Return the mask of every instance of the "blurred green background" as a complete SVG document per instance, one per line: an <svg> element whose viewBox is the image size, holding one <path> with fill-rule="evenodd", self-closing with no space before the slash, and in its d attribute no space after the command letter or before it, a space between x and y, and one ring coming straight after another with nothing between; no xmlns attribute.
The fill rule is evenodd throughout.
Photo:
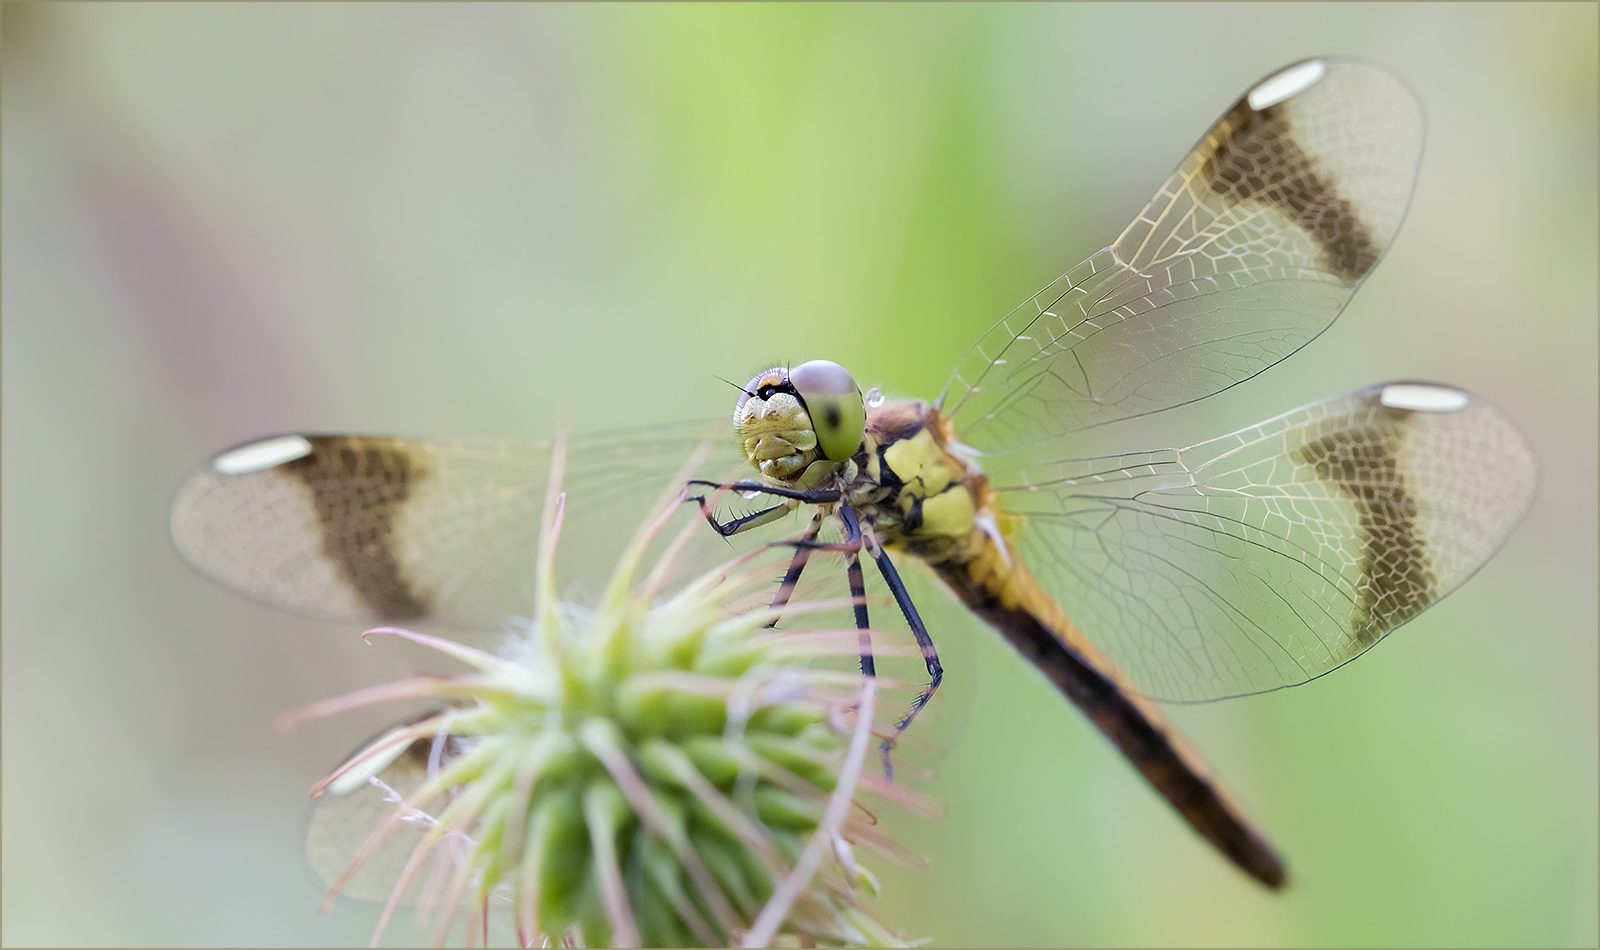
<svg viewBox="0 0 1600 950"><path fill-rule="evenodd" d="M312 944L365 942L374 909L314 910L320 890L299 862L305 788L383 719L353 717L278 736L271 720L285 709L394 674L395 653L362 649L352 628L301 621L233 598L188 572L165 538L166 503L183 472L215 450L262 433L301 429L545 438L563 409L578 431L724 413L733 380L776 362L832 357L895 394L935 395L955 358L989 323L1114 237L1213 118L1258 77L1307 54L1354 54L1393 68L1429 110L1429 142L1410 218L1387 260L1332 329L1278 370L1132 435L1194 442L1313 400L1388 378L1438 378L1485 394L1521 423L1542 456L1541 495L1526 524L1475 581L1345 671L1297 690L1173 712L1289 856L1297 879L1286 895L1265 895L1200 844L1085 723L992 635L947 613L939 622L975 640L982 685L974 714L933 789L951 811L942 823L899 822L899 835L934 861L929 870L884 872L883 918L936 944L1594 945L1597 940L1597 18L1595 5L821 6L7 5L3 6L3 943L10 944Z"/></svg>

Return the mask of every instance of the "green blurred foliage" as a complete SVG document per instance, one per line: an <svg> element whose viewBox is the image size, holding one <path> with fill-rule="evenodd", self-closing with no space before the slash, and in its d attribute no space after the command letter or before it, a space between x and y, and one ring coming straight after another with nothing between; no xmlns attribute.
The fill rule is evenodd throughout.
<svg viewBox="0 0 1600 950"><path fill-rule="evenodd" d="M1279 694L1173 712L1289 856L1297 881L1284 896L1262 894L1196 840L1064 702L972 619L938 607L940 637L972 639L980 700L933 789L951 808L944 823L895 822L932 868L886 873L882 917L939 944L1595 945L1600 848L1596 670L1597 24L1594 4L619 6L6 5L0 9L3 97L4 919L5 944L315 944L365 941L371 908L314 914L318 891L298 862L303 789L386 716L277 737L269 724L283 709L386 677L411 658L359 649L353 630L287 618L212 590L177 563L164 536L164 505L185 469L219 447L270 431L304 429L519 438L547 437L562 411L579 430L726 413L727 385L775 362L832 357L890 392L933 397L954 360L988 323L1115 236L1207 124L1254 79L1307 54L1355 54L1389 66L1413 85L1429 111L1429 144L1414 205L1396 248L1335 327L1281 368L1212 400L1126 429L1115 445L1202 439L1336 392L1388 378L1438 378L1484 393L1525 426L1545 466L1538 506L1506 550L1463 590L1335 677Z"/></svg>

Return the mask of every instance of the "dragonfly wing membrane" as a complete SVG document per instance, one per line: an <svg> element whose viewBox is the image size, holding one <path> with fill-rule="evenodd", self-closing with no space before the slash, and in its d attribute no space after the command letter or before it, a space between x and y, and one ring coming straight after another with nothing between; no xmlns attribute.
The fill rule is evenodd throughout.
<svg viewBox="0 0 1600 950"><path fill-rule="evenodd" d="M1173 701L1199 701L1266 691L1309 681L1348 661L1461 585L1498 550L1530 506L1536 483L1536 462L1526 439L1497 408L1459 389L1431 384L1375 385L1186 449L1022 466L1000 490L1003 508L1022 517L1020 548L1042 583L1146 696Z"/></svg>
<svg viewBox="0 0 1600 950"><path fill-rule="evenodd" d="M306 830L306 862L326 887L339 886L339 896L362 901L388 902L403 870L431 824L428 813L437 814L446 801L442 794L409 809L401 807L405 798L417 791L428 778L432 741L423 739L407 743L391 763L382 769L377 783L362 780L324 793L311 807ZM444 860L448 862L461 843L448 837L442 848ZM392 823L389 833L368 852L369 840L375 831ZM416 888L409 888L400 903L408 906L416 901ZM418 878L436 877L436 868L425 863Z"/></svg>
<svg viewBox="0 0 1600 950"><path fill-rule="evenodd" d="M1218 120L1116 241L1059 279L989 330L957 364L940 400L963 442L988 452L1024 447L1079 430L1192 402L1249 378L1293 353L1328 326L1391 245L1408 206L1421 157L1425 125L1420 104L1397 78L1364 63L1326 58L1295 64L1256 85Z"/></svg>
<svg viewBox="0 0 1600 950"><path fill-rule="evenodd" d="M170 516L171 532L180 554L203 575L253 599L305 615L358 621L432 621L463 629L500 629L509 615L527 614L533 601L534 561L551 460L550 445L315 435L273 437L225 452L193 472L178 489ZM715 478L740 475L743 457L723 422L700 422L571 439L563 485L568 496L562 538L561 581L587 583L596 594L626 544L685 461L709 441L710 454L695 474ZM727 543L702 541L696 548L702 565L729 557Z"/></svg>

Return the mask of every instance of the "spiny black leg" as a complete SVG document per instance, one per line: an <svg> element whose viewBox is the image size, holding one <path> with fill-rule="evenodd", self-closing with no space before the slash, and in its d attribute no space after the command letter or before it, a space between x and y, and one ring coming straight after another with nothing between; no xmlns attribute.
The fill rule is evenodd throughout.
<svg viewBox="0 0 1600 950"><path fill-rule="evenodd" d="M814 504L826 504L838 502L842 496L838 489L806 491L782 488L748 480L740 480L730 483L721 483L707 480L691 479L685 484L703 486L715 489L743 492L754 492Z"/></svg>
<svg viewBox="0 0 1600 950"><path fill-rule="evenodd" d="M797 545L790 565L770 606L774 610L784 607L790 600L811 555L811 548L801 545ZM814 516L802 535L793 540L800 541L809 541L815 539L823 522L823 516L819 510ZM765 626L773 629L779 621L780 617L775 615Z"/></svg>
<svg viewBox="0 0 1600 950"><path fill-rule="evenodd" d="M724 522L718 522L704 495L688 496L683 500L695 502L704 518L720 536L726 538L745 530L773 522L785 516L800 503L825 504L839 501L840 493L836 490L804 492L763 485L757 482L742 480L726 484L703 480L688 480L687 485L709 486L721 490L733 490L748 493L760 493L786 499L784 503Z"/></svg>
<svg viewBox="0 0 1600 950"><path fill-rule="evenodd" d="M863 675L875 677L875 667L869 630L870 625L866 603L864 578L859 561L861 533L859 523L853 511L845 505L838 508L838 514L846 529L847 543L853 545L847 553L847 575L858 634L861 670Z"/></svg>
<svg viewBox="0 0 1600 950"><path fill-rule="evenodd" d="M819 551L838 553L846 553L860 550L860 543L840 542L823 542L801 536L795 536L771 542L775 546L788 546L807 549L814 552Z"/></svg>
<svg viewBox="0 0 1600 950"><path fill-rule="evenodd" d="M899 738L931 699L942 682L943 670L936 648L887 552L874 545L870 551L903 614L905 619L921 650L930 680L929 684L913 701L908 711L898 723L892 736L883 740L880 747L887 776L892 779L891 751Z"/></svg>
<svg viewBox="0 0 1600 950"><path fill-rule="evenodd" d="M708 504L705 495L687 497L686 501L696 502L704 518L721 537L730 537L748 528L773 520L774 513L787 508L786 504L780 504L743 516L731 519L726 522L719 522Z"/></svg>
<svg viewBox="0 0 1600 950"><path fill-rule="evenodd" d="M858 553L847 554L847 575L851 596L854 602L854 610L859 642L861 672L864 676L875 677L875 666L869 629L868 613L865 601L864 577L860 565Z"/></svg>

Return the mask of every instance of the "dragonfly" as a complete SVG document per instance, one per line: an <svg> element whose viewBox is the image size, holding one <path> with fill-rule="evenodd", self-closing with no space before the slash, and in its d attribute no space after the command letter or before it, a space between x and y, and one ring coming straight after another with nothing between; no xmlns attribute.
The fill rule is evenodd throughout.
<svg viewBox="0 0 1600 950"><path fill-rule="evenodd" d="M780 542L795 549L774 603L785 603L814 554L842 555L858 627L868 628L860 555L872 559L918 643L929 686L885 742L886 751L944 678L934 634L908 591L900 569L919 563L1026 658L1086 716L1193 828L1246 874L1274 890L1288 881L1285 861L1162 714L1158 701L1205 702L1307 683L1348 662L1462 585L1501 548L1533 502L1538 468L1530 444L1503 411L1451 384L1403 380L1367 386L1186 447L1080 458L1073 448L1087 430L1193 403L1249 379L1297 351L1330 325L1394 242L1415 186L1425 133L1421 104L1397 77L1368 63L1327 57L1294 63L1254 84L1217 119L1118 238L995 323L957 362L937 399L887 399L826 359L765 370L741 388L733 424L696 422L574 437L566 448L570 578L601 577L663 483L714 433L718 436L686 493L707 525L684 558L704 566L725 560L729 541ZM460 628L493 628L532 602L532 563L552 446L295 433L262 439L222 452L196 469L179 488L170 518L177 549L199 572L244 595L305 614L367 622L432 621ZM732 491L759 507L738 515L718 509ZM869 643L863 644L862 672L876 672Z"/></svg>

